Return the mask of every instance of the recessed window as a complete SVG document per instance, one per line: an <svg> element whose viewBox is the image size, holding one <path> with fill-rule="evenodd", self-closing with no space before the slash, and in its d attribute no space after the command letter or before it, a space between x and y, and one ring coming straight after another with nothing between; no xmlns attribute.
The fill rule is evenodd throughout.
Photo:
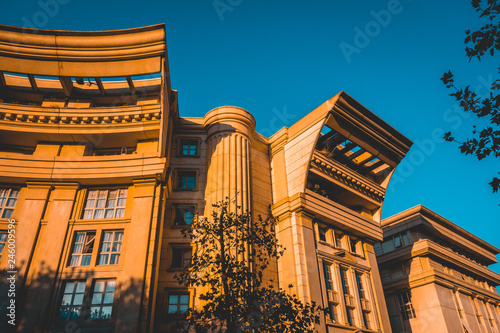
<svg viewBox="0 0 500 333"><path fill-rule="evenodd" d="M69 281L65 283L61 303L59 309L59 313L58 320L63 321L77 320L80 318L81 310L83 304L85 288L85 282L81 281Z"/></svg>
<svg viewBox="0 0 500 333"><path fill-rule="evenodd" d="M96 233L93 231L91 232L77 232L75 235L73 250L71 257L69 266L89 266L90 264Z"/></svg>
<svg viewBox="0 0 500 333"><path fill-rule="evenodd" d="M356 238L349 237L350 251L353 253L359 253L358 248L359 240L355 239Z"/></svg>
<svg viewBox="0 0 500 333"><path fill-rule="evenodd" d="M321 241L326 242L326 228L319 227L318 229L319 239Z"/></svg>
<svg viewBox="0 0 500 333"><path fill-rule="evenodd" d="M400 311L404 320L407 320L411 318L415 318L416 317L414 309L412 305L410 292L408 290L398 294L398 298L400 307Z"/></svg>
<svg viewBox="0 0 500 333"><path fill-rule="evenodd" d="M196 187L196 171L178 171L178 176L177 189L185 189L183 190L190 189L195 189Z"/></svg>
<svg viewBox="0 0 500 333"><path fill-rule="evenodd" d="M180 314L184 314L189 308L189 302L190 296L188 292L170 292L168 295L167 313L170 315Z"/></svg>
<svg viewBox="0 0 500 333"><path fill-rule="evenodd" d="M342 286L343 291L344 295L350 295L350 291L347 273L347 269L343 268L340 268L340 274Z"/></svg>
<svg viewBox="0 0 500 333"><path fill-rule="evenodd" d="M7 242L8 234L8 233L3 231L1 232L0 233L0 259L4 249Z"/></svg>
<svg viewBox="0 0 500 333"><path fill-rule="evenodd" d="M197 139L181 139L180 142L180 155L185 156L197 156L199 153L199 140Z"/></svg>
<svg viewBox="0 0 500 333"><path fill-rule="evenodd" d="M401 235L398 235L394 236L393 241L395 249L396 248L402 247L402 242Z"/></svg>
<svg viewBox="0 0 500 333"><path fill-rule="evenodd" d="M3 218L11 218L15 205L16 205L19 194L19 190L17 189L0 189L0 217Z"/></svg>
<svg viewBox="0 0 500 333"><path fill-rule="evenodd" d="M358 292L360 299L367 299L366 294L364 287L363 281L362 280L362 276L358 273L357 272L355 273L358 290Z"/></svg>
<svg viewBox="0 0 500 333"><path fill-rule="evenodd" d="M96 280L94 286L90 310L90 315L89 319L93 320L106 319L110 319L111 317L114 297L114 293L116 288L116 280Z"/></svg>
<svg viewBox="0 0 500 333"><path fill-rule="evenodd" d="M123 231L108 231L104 232L101 250L99 258L99 265L115 265L119 264L121 250L123 239Z"/></svg>
<svg viewBox="0 0 500 333"><path fill-rule="evenodd" d="M172 251L172 263L171 268L185 268L190 266L191 265L192 253L192 249L190 248L173 248Z"/></svg>
<svg viewBox="0 0 500 333"><path fill-rule="evenodd" d="M84 211L83 218L84 219L122 218L124 216L127 194L127 189L118 189L114 190L93 190L89 191Z"/></svg>
<svg viewBox="0 0 500 333"><path fill-rule="evenodd" d="M175 211L174 224L177 225L190 225L192 222L194 217L195 211L195 206L191 205L177 204L174 207Z"/></svg>
<svg viewBox="0 0 500 333"><path fill-rule="evenodd" d="M343 235L339 233L335 232L334 234L335 238L335 246L338 248L343 248L342 243L342 239Z"/></svg>

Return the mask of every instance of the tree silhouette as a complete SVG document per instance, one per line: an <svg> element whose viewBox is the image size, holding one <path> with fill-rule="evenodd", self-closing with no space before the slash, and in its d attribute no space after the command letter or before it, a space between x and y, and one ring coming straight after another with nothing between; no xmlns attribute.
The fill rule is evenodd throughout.
<svg viewBox="0 0 500 333"><path fill-rule="evenodd" d="M177 326L178 331L213 332L302 332L314 332L314 323L319 323L319 316L315 313L318 309L314 302L304 304L294 295L290 295L269 283L264 283L264 272L271 260L280 258L284 250L278 243L275 234L275 219L271 216L264 220L260 215L254 224L250 212L238 213L229 211L230 203L228 198L214 205L210 220L206 218L196 218L189 229L183 230L184 237L190 238L195 245L191 266L175 278L186 287L197 287L202 291L199 296L201 306L190 309L185 313L184 320L179 322Z"/></svg>
<svg viewBox="0 0 500 333"><path fill-rule="evenodd" d="M480 96L468 86L464 88L459 88L454 85L454 77L451 71L447 71L441 79L448 89L454 90L449 96L453 96L465 112L471 112L479 118L489 117L489 124L483 128L477 128L475 125L472 132L473 136L462 141L455 140L451 132L445 133L444 139L451 142L454 141L460 144L459 148L463 154L476 156L480 160L489 156L500 157L500 79L495 80L490 87L490 92L488 96ZM472 0L472 6L480 15L478 16L487 18L489 22L476 31L472 32L467 29L465 41L466 46L465 50L470 62L474 57L480 61L483 56L488 54L492 56L500 51L500 23L498 15L500 12L500 1L496 0L489 0L485 1L477 0ZM498 191L500 187L500 179L494 176L490 184L494 193ZM500 75L500 66L498 69Z"/></svg>

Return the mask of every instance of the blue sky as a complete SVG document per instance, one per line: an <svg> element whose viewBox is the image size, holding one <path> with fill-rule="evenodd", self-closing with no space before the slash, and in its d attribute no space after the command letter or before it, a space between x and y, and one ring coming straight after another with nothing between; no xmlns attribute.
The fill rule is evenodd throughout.
<svg viewBox="0 0 500 333"><path fill-rule="evenodd" d="M180 116L202 116L212 108L224 105L238 105L253 113L257 121L257 130L267 135L293 123L338 92L344 90L415 143L408 155L397 170L386 196L382 217L387 217L418 204L422 204L495 246L500 248L500 195L493 195L487 184L500 168L500 160L490 159L479 162L472 157L461 155L456 145L443 142L440 138L444 131L453 130L456 138L464 138L471 134L472 124L481 125L473 116L458 112L454 101L439 79L445 71L452 69L457 83L469 84L481 94L487 93L487 85L497 78L498 58L487 57L481 62L467 60L464 49L465 30L478 28L485 21L479 20L469 1L446 1L387 0L327 1L277 1L246 0L150 1L40 0L3 3L0 18L2 24L64 30L111 30L165 23L172 85L179 93ZM500 273L500 264L495 264L493 269ZM276 116L280 121L270 121Z"/></svg>

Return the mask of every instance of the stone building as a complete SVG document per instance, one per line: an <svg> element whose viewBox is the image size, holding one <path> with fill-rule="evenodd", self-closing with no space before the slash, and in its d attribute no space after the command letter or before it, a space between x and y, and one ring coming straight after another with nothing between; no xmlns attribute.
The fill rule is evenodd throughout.
<svg viewBox="0 0 500 333"><path fill-rule="evenodd" d="M500 250L482 240L425 207L417 206L382 221L384 241L375 246L382 281L393 332L410 332L414 333L439 332L498 333L500 329L500 297L495 287L500 284L500 275L490 270L487 266L496 263L496 256Z"/></svg>
<svg viewBox="0 0 500 333"><path fill-rule="evenodd" d="M328 309L317 328L319 332L392 332L374 247L383 237L380 221L384 194L394 170L413 143L344 92L340 92L288 128L284 128L268 138L255 131L255 120L249 111L231 106L215 108L199 118L179 116L176 91L171 89L170 83L164 24L134 29L94 32L35 30L0 25L0 249L5 245L10 222L14 221L16 233L17 311L17 332L165 332L174 319L191 307L199 305L198 290L182 288L174 277L191 259L191 244L181 236L181 230L190 224L196 213L207 216L212 204L227 197L234 199L239 207L266 216L270 209L278 220L277 237L287 250L281 260L270 266L265 275L304 301L314 301ZM7 252L4 248L0 263L3 281L11 268ZM8 300L0 299L3 312Z"/></svg>

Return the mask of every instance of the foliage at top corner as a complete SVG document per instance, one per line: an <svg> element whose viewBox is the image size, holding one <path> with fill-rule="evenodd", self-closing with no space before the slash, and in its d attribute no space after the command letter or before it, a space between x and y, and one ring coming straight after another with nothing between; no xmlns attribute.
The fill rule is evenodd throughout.
<svg viewBox="0 0 500 333"><path fill-rule="evenodd" d="M478 118L488 119L489 123L483 128L473 127L472 136L465 139L456 140L450 131L443 136L446 141L459 143L461 153L474 156L479 160L489 157L500 157L500 79L494 80L489 88L489 93L485 95L478 95L469 85L464 88L455 86L454 77L451 71L444 73L441 79L447 88L451 90L450 96L454 97L464 112L471 112ZM500 51L500 0L472 0L472 6L486 22L479 30L473 32L466 30L466 36L464 41L466 54L470 61L474 59L481 61L482 57L486 55L493 56ZM500 188L500 181L499 177L493 177L489 184L495 194ZM497 71L500 75L500 65Z"/></svg>

